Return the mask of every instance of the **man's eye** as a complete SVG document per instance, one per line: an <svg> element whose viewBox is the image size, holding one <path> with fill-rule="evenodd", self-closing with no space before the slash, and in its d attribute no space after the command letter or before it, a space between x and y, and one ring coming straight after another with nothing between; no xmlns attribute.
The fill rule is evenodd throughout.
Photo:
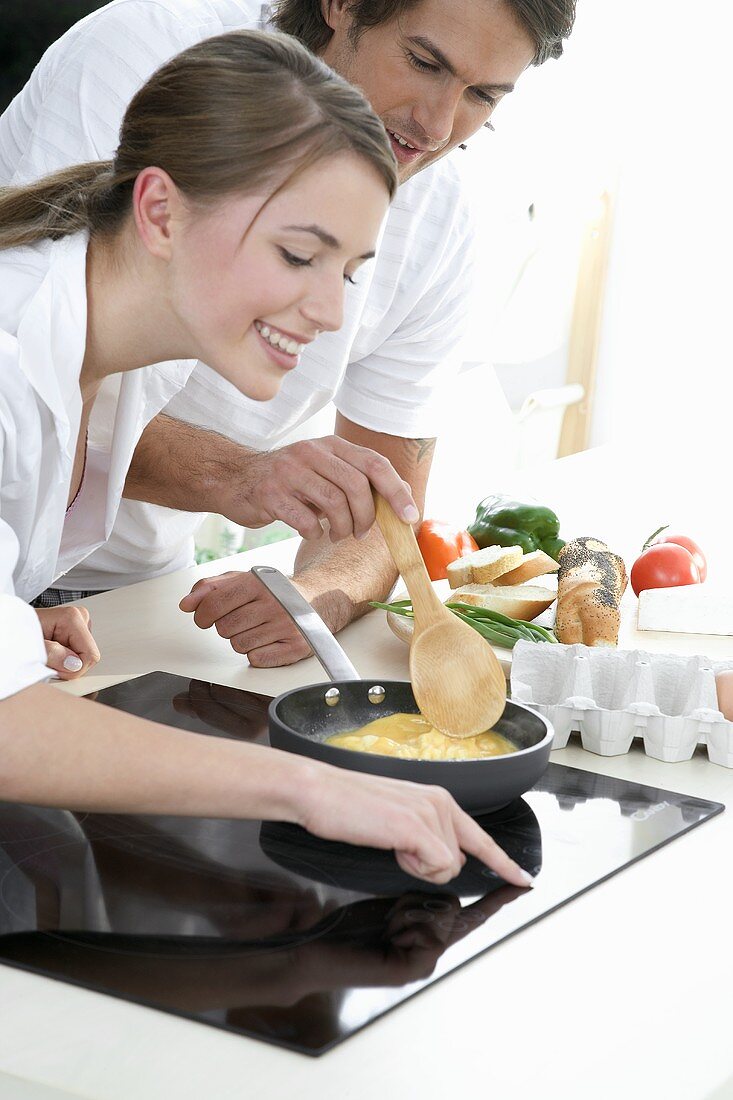
<svg viewBox="0 0 733 1100"><path fill-rule="evenodd" d="M413 67L423 72L427 72L436 73L440 71L439 66L427 62L410 51L407 51L407 57Z"/></svg>
<svg viewBox="0 0 733 1100"><path fill-rule="evenodd" d="M297 256L286 249L282 247L279 248L281 254L287 263L294 267L311 266L312 260Z"/></svg>
<svg viewBox="0 0 733 1100"><path fill-rule="evenodd" d="M474 89L474 94L481 103L486 106L493 109L496 105L497 101L496 98L488 93L483 92L479 89Z"/></svg>

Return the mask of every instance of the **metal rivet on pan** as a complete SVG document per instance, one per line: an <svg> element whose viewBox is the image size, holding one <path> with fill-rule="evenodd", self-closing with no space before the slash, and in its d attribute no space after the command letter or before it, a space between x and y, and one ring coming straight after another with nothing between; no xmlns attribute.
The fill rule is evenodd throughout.
<svg viewBox="0 0 733 1100"><path fill-rule="evenodd" d="M327 705L332 707L338 704L340 700L340 690L334 687L327 690L324 697Z"/></svg>
<svg viewBox="0 0 733 1100"><path fill-rule="evenodd" d="M385 690L382 686L376 685L369 688L368 695L369 702L373 704L381 704L385 698Z"/></svg>

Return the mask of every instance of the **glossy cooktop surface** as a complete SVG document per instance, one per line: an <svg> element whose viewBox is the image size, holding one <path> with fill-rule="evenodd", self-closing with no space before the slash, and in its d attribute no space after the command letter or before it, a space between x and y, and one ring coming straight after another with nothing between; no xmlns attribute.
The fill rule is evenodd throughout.
<svg viewBox="0 0 733 1100"><path fill-rule="evenodd" d="M534 789L498 813L479 819L483 827L538 881L532 891L511 887L472 859L447 887L431 887L401 872L391 854L317 839L294 826L265 822L80 814L0 803L0 961L316 1056L425 987L609 876L721 811L722 805L552 764ZM266 742L268 698L157 672L98 693L98 701L191 731ZM490 957L479 963L490 971Z"/></svg>

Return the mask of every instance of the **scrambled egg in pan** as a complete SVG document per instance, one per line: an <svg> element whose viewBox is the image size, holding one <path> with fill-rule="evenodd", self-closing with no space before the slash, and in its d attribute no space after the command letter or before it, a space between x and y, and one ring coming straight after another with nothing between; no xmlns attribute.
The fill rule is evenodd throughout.
<svg viewBox="0 0 733 1100"><path fill-rule="evenodd" d="M501 755L517 751L517 747L501 735L491 730L468 738L452 738L438 731L421 715L412 713L396 713L379 718L354 731L335 735L327 739L326 743L342 748L406 759L438 761L480 759Z"/></svg>

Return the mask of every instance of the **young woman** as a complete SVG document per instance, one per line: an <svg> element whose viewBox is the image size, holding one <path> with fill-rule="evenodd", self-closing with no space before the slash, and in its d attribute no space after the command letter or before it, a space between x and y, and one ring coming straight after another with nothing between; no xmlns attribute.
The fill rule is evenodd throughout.
<svg viewBox="0 0 733 1100"><path fill-rule="evenodd" d="M396 186L395 162L383 129L362 96L291 39L249 31L206 40L164 65L135 96L124 118L115 161L74 167L26 188L0 192L0 594L0 798L82 810L265 818L298 822L320 836L393 849L406 871L440 883L457 874L470 851L515 884L526 884L528 878L443 791L360 775L262 747L184 733L63 695L40 682L48 677L46 642L62 650L83 636L87 664L96 657L86 621L64 622L62 609L52 609L53 629L26 603L104 540L114 521L132 453L146 423L161 410L200 358L253 401L271 399L305 343L340 324L345 283L373 253L379 229ZM86 445L98 402L115 401L114 431L104 447ZM413 501L388 463L370 478L403 512Z"/></svg>

